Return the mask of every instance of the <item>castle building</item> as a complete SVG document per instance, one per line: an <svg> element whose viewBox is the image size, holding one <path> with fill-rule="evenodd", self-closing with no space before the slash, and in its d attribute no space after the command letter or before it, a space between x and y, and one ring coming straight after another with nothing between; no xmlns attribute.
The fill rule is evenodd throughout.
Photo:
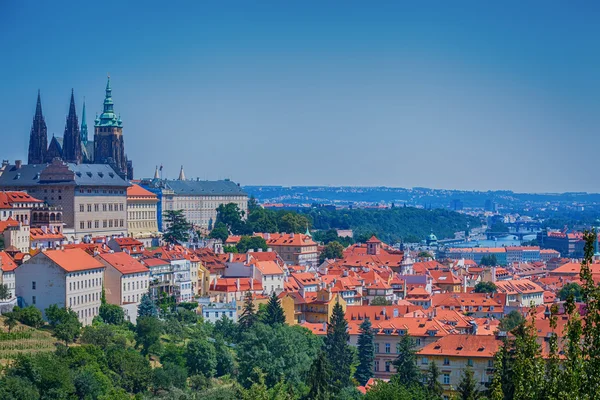
<svg viewBox="0 0 600 400"><path fill-rule="evenodd" d="M60 158L64 162L76 164L108 164L124 179L133 179L133 166L131 161L127 159L125 153L121 118L114 113L114 106L109 78L106 88L106 92L101 115L96 117L94 127L94 141L89 141L85 102L83 106L81 128L79 126L76 110L73 89L71 94L69 110L64 131L63 138L53 136L48 146L47 129L42 111L41 97L38 91L37 105L30 134L28 157L28 164L32 165L50 163L56 158Z"/></svg>

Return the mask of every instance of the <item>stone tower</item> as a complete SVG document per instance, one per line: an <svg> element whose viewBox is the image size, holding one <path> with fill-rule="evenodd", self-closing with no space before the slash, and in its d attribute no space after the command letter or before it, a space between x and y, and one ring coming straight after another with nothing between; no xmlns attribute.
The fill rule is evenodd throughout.
<svg viewBox="0 0 600 400"><path fill-rule="evenodd" d="M47 141L47 127L43 116L41 102L40 92L38 91L37 102L36 109L30 134L28 157L28 164L41 164L45 162L48 144Z"/></svg>
<svg viewBox="0 0 600 400"><path fill-rule="evenodd" d="M80 136L81 134L81 143L85 146L87 146L88 142L88 130L86 118L86 109L85 102L84 100L82 111L82 118Z"/></svg>
<svg viewBox="0 0 600 400"><path fill-rule="evenodd" d="M81 164L83 160L81 138L74 100L74 94L72 89L69 112L67 117L65 129L63 137L62 153L64 161L74 163Z"/></svg>
<svg viewBox="0 0 600 400"><path fill-rule="evenodd" d="M99 163L109 163L115 168L117 173L123 178L127 178L127 161L124 149L124 143L122 131L122 120L114 113L112 96L112 92L110 84L110 78L108 78L105 97L102 114L95 119L94 134L94 162Z"/></svg>

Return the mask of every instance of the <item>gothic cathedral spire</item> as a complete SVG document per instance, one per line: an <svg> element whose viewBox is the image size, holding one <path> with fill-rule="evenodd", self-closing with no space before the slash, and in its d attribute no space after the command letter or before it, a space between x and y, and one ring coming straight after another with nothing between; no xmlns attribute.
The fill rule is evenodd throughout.
<svg viewBox="0 0 600 400"><path fill-rule="evenodd" d="M36 109L30 134L28 154L28 164L41 164L45 162L47 147L47 127L43 116L42 109L40 91L38 90Z"/></svg>
<svg viewBox="0 0 600 400"><path fill-rule="evenodd" d="M84 146L87 146L88 142L88 132L86 118L86 112L85 99L84 99L82 111L81 132L81 141Z"/></svg>
<svg viewBox="0 0 600 400"><path fill-rule="evenodd" d="M62 152L64 161L80 164L83 160L81 140L76 112L73 89L72 89L69 112L66 121L66 125L63 137L63 146Z"/></svg>

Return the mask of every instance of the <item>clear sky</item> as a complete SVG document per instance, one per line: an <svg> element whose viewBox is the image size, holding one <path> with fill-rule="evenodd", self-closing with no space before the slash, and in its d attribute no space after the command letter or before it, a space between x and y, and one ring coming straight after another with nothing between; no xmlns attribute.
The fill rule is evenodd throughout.
<svg viewBox="0 0 600 400"><path fill-rule="evenodd" d="M424 1L214 1L23 1L0 0L0 159L26 159L28 138L39 87L49 134L63 135L70 93L74 87L79 117L85 96L91 134L95 112L101 111L107 72L111 75L115 110L122 116L127 154L134 162L136 177L152 177L155 165L163 163L165 176L175 178L182 163L188 176L204 179L230 178L242 184L416 186L455 189L509 189L519 191L600 191L597 170L600 146L600 1Z"/></svg>

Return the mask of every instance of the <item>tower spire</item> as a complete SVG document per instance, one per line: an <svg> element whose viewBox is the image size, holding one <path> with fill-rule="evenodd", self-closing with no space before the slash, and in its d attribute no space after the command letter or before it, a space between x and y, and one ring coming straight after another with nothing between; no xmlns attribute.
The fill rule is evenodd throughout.
<svg viewBox="0 0 600 400"><path fill-rule="evenodd" d="M154 179L160 179L159 170L159 168L157 164L154 175Z"/></svg>
<svg viewBox="0 0 600 400"><path fill-rule="evenodd" d="M47 129L43 115L42 110L40 90L38 90L36 109L30 134L28 153L28 164L41 164L45 162L47 150Z"/></svg>
<svg viewBox="0 0 600 400"><path fill-rule="evenodd" d="M178 180L183 181L185 180L185 177L183 165L182 164L179 175Z"/></svg>
<svg viewBox="0 0 600 400"><path fill-rule="evenodd" d="M84 99L82 111L81 132L81 141L84 146L86 146L88 142L88 132L86 118L86 110L85 97Z"/></svg>
<svg viewBox="0 0 600 400"><path fill-rule="evenodd" d="M82 163L83 160L81 144L81 137L80 135L74 97L74 90L72 89L70 101L69 112L66 122L65 131L63 137L63 148L62 150L64 161L76 163Z"/></svg>

